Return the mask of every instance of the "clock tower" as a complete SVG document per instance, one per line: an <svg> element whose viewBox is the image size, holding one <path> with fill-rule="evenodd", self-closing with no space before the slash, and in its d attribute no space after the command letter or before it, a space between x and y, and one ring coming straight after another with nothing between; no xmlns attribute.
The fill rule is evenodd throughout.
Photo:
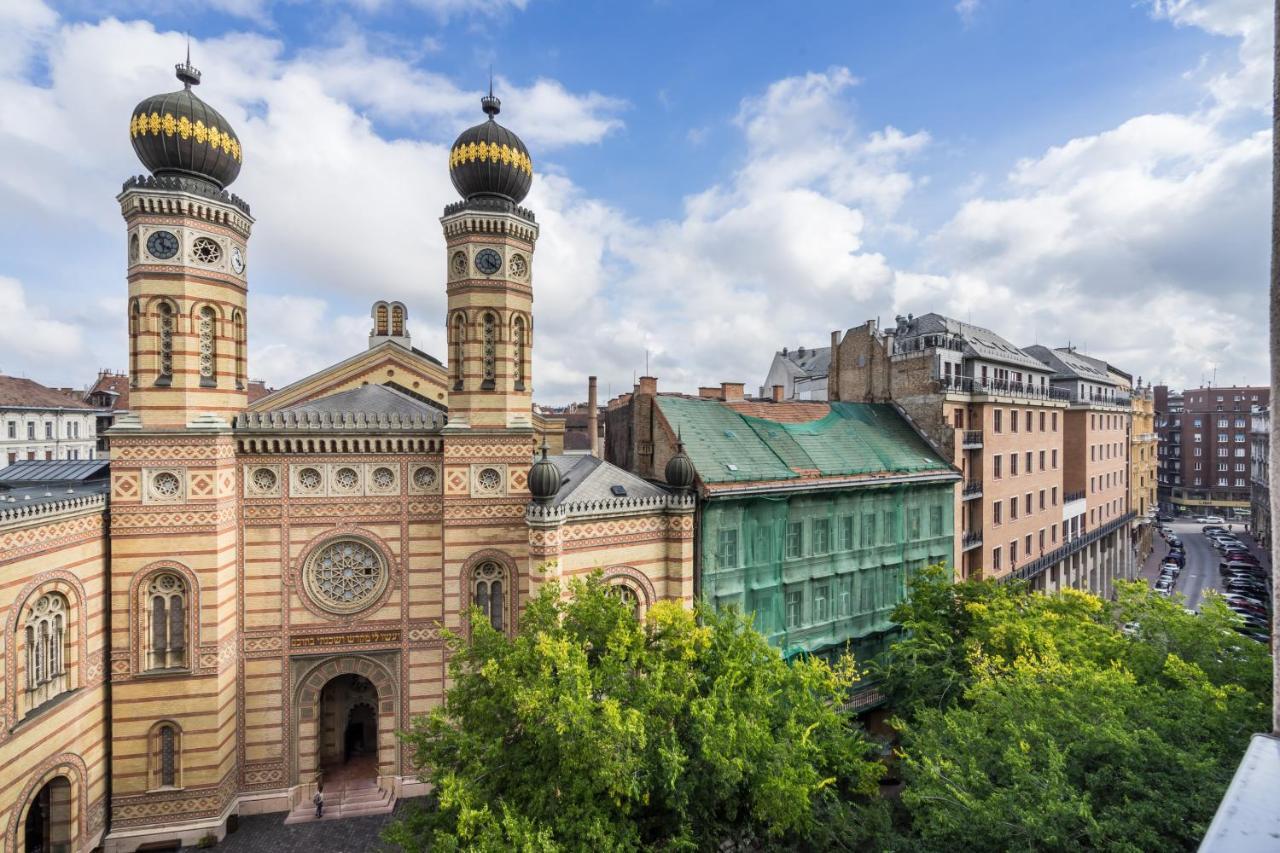
<svg viewBox="0 0 1280 853"><path fill-rule="evenodd" d="M246 203L225 189L239 174L243 153L237 136L224 117L193 93L201 74L187 62L176 66L182 90L147 98L134 109L128 127L135 152L151 174L130 179L118 197L127 230L130 409L135 427L177 430L195 424L226 424L247 405L247 244L253 221Z"/></svg>
<svg viewBox="0 0 1280 853"><path fill-rule="evenodd" d="M450 150L450 176L464 200L448 205L441 220L446 241L448 362L450 371L449 417L451 426L477 428L532 428L532 259L539 228L531 211L519 206L531 186L532 168L528 150L517 136L495 121L501 104L491 93L481 101L488 120L463 132Z"/></svg>

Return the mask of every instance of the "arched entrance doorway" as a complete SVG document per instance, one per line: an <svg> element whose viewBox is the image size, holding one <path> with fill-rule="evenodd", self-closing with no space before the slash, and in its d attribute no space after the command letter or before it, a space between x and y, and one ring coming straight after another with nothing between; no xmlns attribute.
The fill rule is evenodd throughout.
<svg viewBox="0 0 1280 853"><path fill-rule="evenodd" d="M30 803L24 822L24 843L22 850L26 853L68 853L71 848L72 823L71 816L72 789L68 778L59 776L49 781L39 790Z"/></svg>
<svg viewBox="0 0 1280 853"><path fill-rule="evenodd" d="M327 681L320 693L318 742L319 762L326 784L341 780L374 779L378 774L378 690L369 679L359 674L350 673L337 676Z"/></svg>

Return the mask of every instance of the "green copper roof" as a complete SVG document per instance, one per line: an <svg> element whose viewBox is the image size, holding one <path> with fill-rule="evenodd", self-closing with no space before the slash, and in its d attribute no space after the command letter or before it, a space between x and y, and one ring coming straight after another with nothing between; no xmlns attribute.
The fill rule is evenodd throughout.
<svg viewBox="0 0 1280 853"><path fill-rule="evenodd" d="M833 402L826 417L806 423L782 423L745 415L720 402L670 396L658 396L658 406L672 429L678 431L703 483L724 483L798 479L805 476L889 475L951 470L891 405Z"/></svg>

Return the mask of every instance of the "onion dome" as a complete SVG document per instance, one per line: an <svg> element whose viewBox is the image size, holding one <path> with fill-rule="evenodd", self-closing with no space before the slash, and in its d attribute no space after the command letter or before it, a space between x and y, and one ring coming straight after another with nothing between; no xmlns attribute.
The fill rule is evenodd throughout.
<svg viewBox="0 0 1280 853"><path fill-rule="evenodd" d="M172 176L196 178L213 184L220 190L235 181L241 168L243 152L237 135L223 116L194 94L192 87L200 83L200 72L191 66L189 55L187 61L176 66L176 75L183 84L183 89L171 93L152 96L139 103L132 113L129 130L134 150L145 167L155 176Z"/></svg>
<svg viewBox="0 0 1280 853"><path fill-rule="evenodd" d="M449 159L450 176L455 189L466 199L489 197L503 199L519 204L529 192L532 179L532 164L528 149L516 134L496 122L495 117L500 111L500 100L493 95L491 85L489 95L481 99L483 111L488 115L488 120L463 132L451 147Z"/></svg>
<svg viewBox="0 0 1280 853"><path fill-rule="evenodd" d="M690 489L694 484L696 473L692 462L686 453L682 442L678 442L677 453L668 460L664 472L667 484L679 490L684 491Z"/></svg>
<svg viewBox="0 0 1280 853"><path fill-rule="evenodd" d="M541 456L532 466L527 477L528 487L535 501L545 504L555 497L559 490L561 482L561 473L554 463L549 459L547 453L548 449L544 440L541 450Z"/></svg>

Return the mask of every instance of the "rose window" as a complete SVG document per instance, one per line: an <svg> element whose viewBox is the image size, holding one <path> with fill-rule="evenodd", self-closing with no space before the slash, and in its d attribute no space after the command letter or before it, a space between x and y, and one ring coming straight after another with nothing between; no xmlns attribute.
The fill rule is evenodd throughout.
<svg viewBox="0 0 1280 853"><path fill-rule="evenodd" d="M305 491L315 491L319 489L321 485L321 476L318 470L314 468L304 468L299 472L298 479L299 484Z"/></svg>
<svg viewBox="0 0 1280 853"><path fill-rule="evenodd" d="M176 475L170 472L161 472L153 478L152 483L153 491L156 496L163 498L172 498L176 497L180 494L181 486L179 479Z"/></svg>
<svg viewBox="0 0 1280 853"><path fill-rule="evenodd" d="M380 467L373 471L373 480L376 487L380 489L389 489L393 486L395 481L394 474L390 468Z"/></svg>
<svg viewBox="0 0 1280 853"><path fill-rule="evenodd" d="M207 264L215 264L220 260L222 252L221 247L215 240L207 237L199 237L192 243L192 256L196 261Z"/></svg>
<svg viewBox="0 0 1280 853"><path fill-rule="evenodd" d="M352 490L356 488L358 484L358 476L355 470L351 468L340 468L336 473L335 478L335 482L338 487L344 490Z"/></svg>
<svg viewBox="0 0 1280 853"><path fill-rule="evenodd" d="M372 547L362 541L354 539L342 539L326 545L313 556L307 566L304 581L311 596L324 608L333 612L351 613L369 606L380 596L387 583L387 573L381 557Z"/></svg>
<svg viewBox="0 0 1280 853"><path fill-rule="evenodd" d="M501 487L501 476L497 470L492 468L486 468L481 470L477 476L477 482L480 490L486 492L495 492Z"/></svg>
<svg viewBox="0 0 1280 853"><path fill-rule="evenodd" d="M416 487L423 489L427 489L432 487L436 481L436 472L432 468L423 466L417 469L414 473L413 478Z"/></svg>
<svg viewBox="0 0 1280 853"><path fill-rule="evenodd" d="M528 271L527 262L523 256L519 254L514 254L509 261L509 267L511 272L515 277L522 278L526 276Z"/></svg>
<svg viewBox="0 0 1280 853"><path fill-rule="evenodd" d="M462 275L466 273L468 265L466 255L462 252L456 252L451 259L451 270L456 275Z"/></svg>
<svg viewBox="0 0 1280 853"><path fill-rule="evenodd" d="M254 488L260 492L270 492L275 488L277 481L276 475L271 469L265 468L258 468L252 473L251 482Z"/></svg>

